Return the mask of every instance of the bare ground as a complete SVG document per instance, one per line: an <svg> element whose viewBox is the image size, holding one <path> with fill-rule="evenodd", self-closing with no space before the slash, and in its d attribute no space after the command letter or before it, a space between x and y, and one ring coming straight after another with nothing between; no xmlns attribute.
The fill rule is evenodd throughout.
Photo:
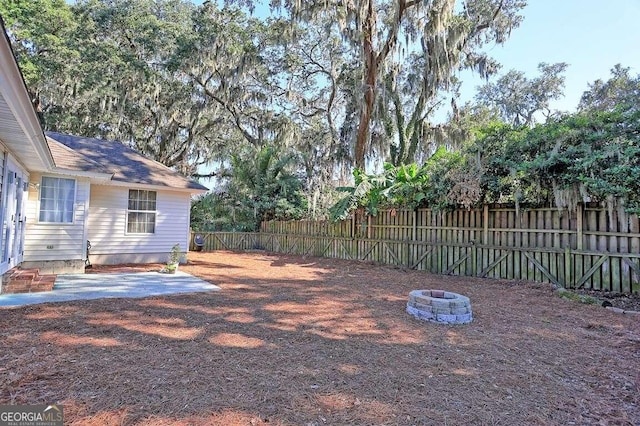
<svg viewBox="0 0 640 426"><path fill-rule="evenodd" d="M545 425L583 424L640 425L640 316L618 314L594 305L586 305L557 297L550 286L494 280L437 276L354 262L253 253L190 253L190 264L181 268L221 287L223 291L142 299L109 299L40 305L0 310L0 403L63 403L67 424L99 425L118 424L165 425L171 424L234 425L448 424ZM474 323L461 326L450 326L417 321L404 312L408 293L414 289L443 289L468 295L473 303Z"/></svg>

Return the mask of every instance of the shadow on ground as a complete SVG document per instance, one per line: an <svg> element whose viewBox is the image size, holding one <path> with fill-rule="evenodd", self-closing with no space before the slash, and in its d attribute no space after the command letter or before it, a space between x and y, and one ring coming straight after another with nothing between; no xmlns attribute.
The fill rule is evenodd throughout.
<svg viewBox="0 0 640 426"><path fill-rule="evenodd" d="M380 424L640 424L639 376L640 334L637 319L555 297L548 285L441 276L346 261L270 255L220 252L190 254L191 264L182 269L221 287L221 292L134 299L95 300L0 310L2 349L0 353L0 403L63 403L70 424ZM407 295L413 289L442 288L471 297L475 320L467 326L450 326L419 322L404 312Z"/></svg>

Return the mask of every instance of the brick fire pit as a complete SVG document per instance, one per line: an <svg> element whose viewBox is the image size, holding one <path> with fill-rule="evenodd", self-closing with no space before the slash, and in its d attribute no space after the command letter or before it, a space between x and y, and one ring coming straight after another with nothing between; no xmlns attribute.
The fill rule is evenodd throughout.
<svg viewBox="0 0 640 426"><path fill-rule="evenodd" d="M418 319L433 322L448 324L466 324L472 321L472 316L471 303L468 297L455 293L439 290L412 290L409 295L409 299L407 305L407 312Z"/></svg>

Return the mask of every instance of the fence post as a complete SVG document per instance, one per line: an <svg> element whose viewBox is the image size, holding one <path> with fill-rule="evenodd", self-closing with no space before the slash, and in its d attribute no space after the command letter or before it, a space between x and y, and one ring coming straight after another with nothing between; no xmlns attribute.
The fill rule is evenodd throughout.
<svg viewBox="0 0 640 426"><path fill-rule="evenodd" d="M583 250L583 208L582 204L579 203L577 206L577 215L576 219L577 219L576 223L577 231L577 241L576 246L577 250Z"/></svg>
<svg viewBox="0 0 640 426"><path fill-rule="evenodd" d="M483 242L482 240L483 245L489 244L488 243L488 234L489 212L489 208L487 204L486 203L483 207Z"/></svg>
<svg viewBox="0 0 640 426"><path fill-rule="evenodd" d="M417 210L415 210L413 211L412 220L413 220L412 227L412 240L415 241L417 236Z"/></svg>
<svg viewBox="0 0 640 426"><path fill-rule="evenodd" d="M351 216L351 236L350 234L352 240L353 239L355 238L355 232L356 224L355 213L352 213Z"/></svg>
<svg viewBox="0 0 640 426"><path fill-rule="evenodd" d="M477 247L474 243L471 248L472 256L472 264L471 266L472 270L470 276L477 276L478 274L478 266L477 268L478 263L477 259L478 251Z"/></svg>
<svg viewBox="0 0 640 426"><path fill-rule="evenodd" d="M572 273L572 264L571 248L566 246L564 256L564 269L565 267L564 276L564 282L560 282L564 288L572 288L575 280L575 278Z"/></svg>

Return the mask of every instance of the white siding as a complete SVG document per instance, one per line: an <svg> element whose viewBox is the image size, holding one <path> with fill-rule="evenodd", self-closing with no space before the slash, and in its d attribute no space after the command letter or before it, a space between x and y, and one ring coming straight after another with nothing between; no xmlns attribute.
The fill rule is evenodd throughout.
<svg viewBox="0 0 640 426"><path fill-rule="evenodd" d="M5 175L5 170L6 154L4 148L0 145L0 207L3 211L0 211L0 261L1 261L4 248L6 233L7 223L5 219L5 215L7 214L7 207L5 197L6 186L4 181ZM9 269L7 264L0 266L0 273L4 273Z"/></svg>
<svg viewBox="0 0 640 426"><path fill-rule="evenodd" d="M129 255L130 262L135 262L139 254L158 254L158 261L164 261L169 252L174 244L179 243L183 251L188 250L190 202L190 193L157 190L156 217L156 226L154 234L126 234L126 224L129 189L138 189L133 186L131 188L105 185L92 185L88 223L88 239L91 243L90 259L114 255L120 256Z"/></svg>
<svg viewBox="0 0 640 426"><path fill-rule="evenodd" d="M5 151L2 145L0 145L0 200L4 200L4 183L3 178L4 178L5 156Z"/></svg>
<svg viewBox="0 0 640 426"><path fill-rule="evenodd" d="M7 208L5 200L5 194L6 186L4 180L4 173L6 156L4 147L0 145L0 207L3 211L0 211L0 274L4 274L9 268L8 262L2 262L2 253L4 249L6 230L5 216L7 212Z"/></svg>
<svg viewBox="0 0 640 426"><path fill-rule="evenodd" d="M24 261L80 260L86 258L86 242L85 232L86 216L88 209L90 189L89 179L76 178L76 197L74 207L74 219L72 224L48 223L39 223L39 190L30 185L26 209L27 221L24 251ZM42 174L32 173L30 177L30 182L40 182ZM69 178L67 176L58 176L46 173L46 176Z"/></svg>

